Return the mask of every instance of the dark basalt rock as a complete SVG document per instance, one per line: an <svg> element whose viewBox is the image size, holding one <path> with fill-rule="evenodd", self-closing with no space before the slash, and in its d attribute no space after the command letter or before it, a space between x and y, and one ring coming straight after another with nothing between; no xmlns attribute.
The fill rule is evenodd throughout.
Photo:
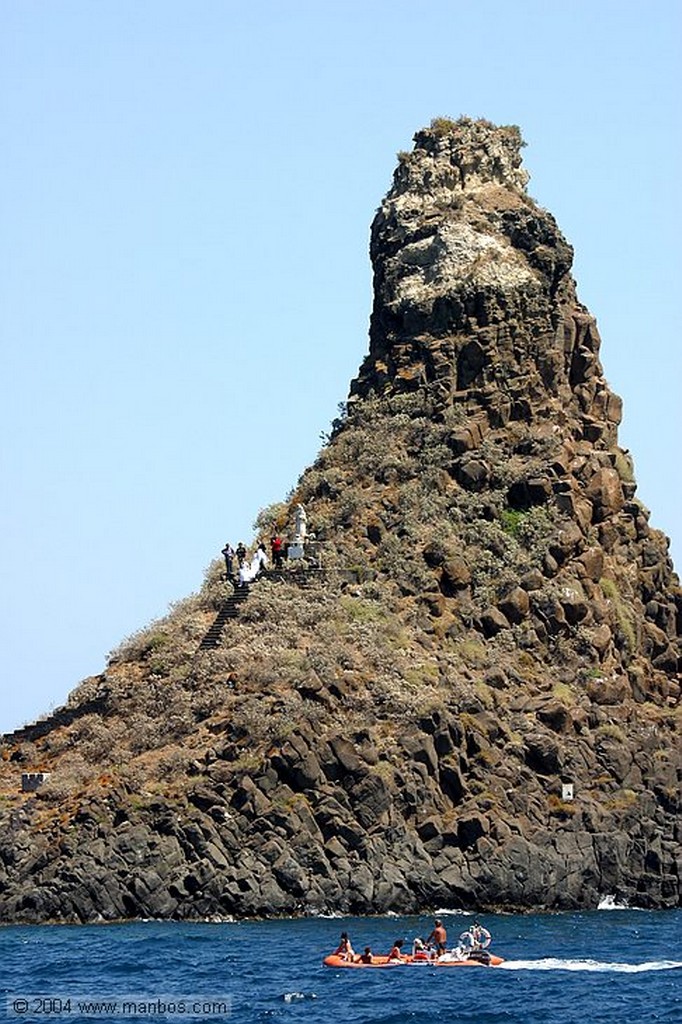
<svg viewBox="0 0 682 1024"><path fill-rule="evenodd" d="M560 772L562 763L560 750L556 742L548 735L538 733L526 736L525 747L527 765L540 775L555 775Z"/></svg>

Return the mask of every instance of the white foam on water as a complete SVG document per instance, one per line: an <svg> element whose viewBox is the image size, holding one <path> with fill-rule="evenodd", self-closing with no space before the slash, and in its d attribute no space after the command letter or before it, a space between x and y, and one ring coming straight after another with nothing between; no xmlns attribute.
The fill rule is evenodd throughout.
<svg viewBox="0 0 682 1024"><path fill-rule="evenodd" d="M631 908L625 903L618 903L615 896L611 895L606 895L600 899L597 909L601 911L608 910L630 910Z"/></svg>
<svg viewBox="0 0 682 1024"><path fill-rule="evenodd" d="M440 908L435 910L431 916L441 917L446 916L474 916L472 911L465 910L457 908L458 909L448 908Z"/></svg>
<svg viewBox="0 0 682 1024"><path fill-rule="evenodd" d="M642 973L654 971L677 969L682 969L682 962L669 960L647 962L636 964L613 962L605 962L588 959L575 959L544 958L536 960L506 960L496 969L515 970L554 970L613 973Z"/></svg>

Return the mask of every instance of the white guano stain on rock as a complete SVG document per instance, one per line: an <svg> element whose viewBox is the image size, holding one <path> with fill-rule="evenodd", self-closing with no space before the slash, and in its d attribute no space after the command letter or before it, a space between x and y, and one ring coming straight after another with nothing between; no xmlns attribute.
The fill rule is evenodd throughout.
<svg viewBox="0 0 682 1024"><path fill-rule="evenodd" d="M407 303L430 307L439 296L453 293L462 287L463 283L486 287L515 288L532 286L536 276L523 257L504 238L474 229L468 222L449 222L442 223L431 236L406 245L391 261L395 270L395 291L390 304L398 307Z"/></svg>

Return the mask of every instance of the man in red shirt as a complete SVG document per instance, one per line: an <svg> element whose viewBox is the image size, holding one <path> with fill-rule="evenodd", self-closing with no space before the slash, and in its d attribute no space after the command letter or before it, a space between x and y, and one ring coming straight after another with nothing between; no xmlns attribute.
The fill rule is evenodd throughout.
<svg viewBox="0 0 682 1024"><path fill-rule="evenodd" d="M277 533L271 540L271 551L273 564L275 568L282 568L282 540Z"/></svg>

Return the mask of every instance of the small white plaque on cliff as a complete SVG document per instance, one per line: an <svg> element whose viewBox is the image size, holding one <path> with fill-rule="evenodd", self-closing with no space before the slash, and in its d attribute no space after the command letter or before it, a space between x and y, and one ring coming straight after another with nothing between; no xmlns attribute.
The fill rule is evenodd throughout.
<svg viewBox="0 0 682 1024"><path fill-rule="evenodd" d="M574 783L562 783L562 800L567 801L572 801L574 798Z"/></svg>
<svg viewBox="0 0 682 1024"><path fill-rule="evenodd" d="M22 774L21 779L21 784L22 792L33 792L40 788L50 777L50 772L27 772Z"/></svg>

